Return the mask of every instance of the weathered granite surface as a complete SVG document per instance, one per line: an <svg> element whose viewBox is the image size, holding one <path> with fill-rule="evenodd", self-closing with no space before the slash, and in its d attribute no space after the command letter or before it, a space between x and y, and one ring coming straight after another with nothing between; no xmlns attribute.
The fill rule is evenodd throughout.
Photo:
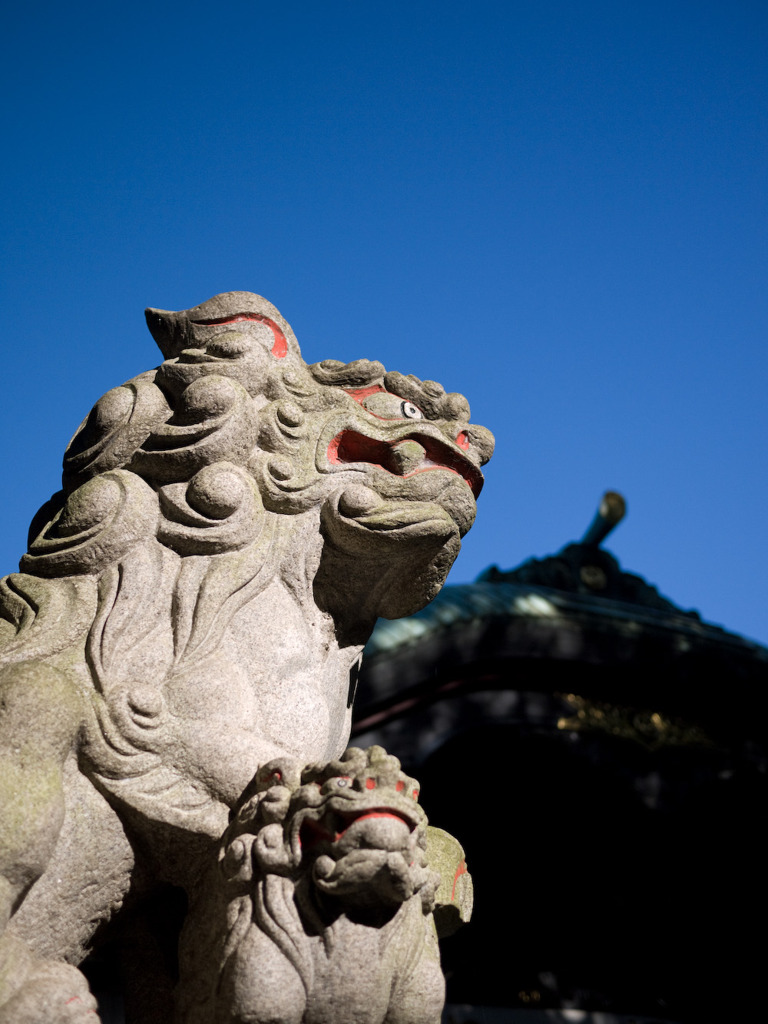
<svg viewBox="0 0 768 1024"><path fill-rule="evenodd" d="M0 929L0 1024L95 1021L93 1000L76 965L88 954L99 926L163 882L198 897L202 875L242 794L262 765L282 757L298 764L334 761L345 748L360 652L378 616L398 617L419 609L438 591L475 516L475 502L494 441L486 429L469 424L468 403L433 382L386 372L378 362L304 364L291 328L272 305L252 293L232 291L182 313L147 310L147 321L166 361L103 396L80 427L64 455L63 488L35 516L21 570L0 582ZM157 977L141 982L149 995L132 1013L134 1022L167 1021L171 982L160 964ZM333 1014L312 1011L306 1020L333 1021ZM411 1020L395 1012L387 1021Z"/></svg>

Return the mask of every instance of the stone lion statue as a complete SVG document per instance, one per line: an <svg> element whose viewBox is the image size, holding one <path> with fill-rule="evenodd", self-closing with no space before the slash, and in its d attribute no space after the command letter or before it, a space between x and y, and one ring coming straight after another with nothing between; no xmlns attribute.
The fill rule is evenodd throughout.
<svg viewBox="0 0 768 1024"><path fill-rule="evenodd" d="M188 916L182 940L177 1024L268 1024L334 1024L342 1019L374 1024L438 1024L445 991L432 912L440 879L427 860L427 820L418 803L418 783L401 772L399 762L377 746L367 751L350 748L339 759L303 768L289 759L276 759L263 766L246 792L220 847L218 860Z"/></svg>
<svg viewBox="0 0 768 1024"><path fill-rule="evenodd" d="M184 312L147 311L147 322L165 362L102 396L76 433L64 455L63 487L35 516L20 570L0 581L0 932L11 919L0 942L0 1024L94 1019L92 1000L74 969L90 949L94 933L135 893L160 881L194 891L203 854L222 836L231 809L259 767L279 756L305 762L337 757L347 744L358 661L377 616L398 617L419 609L439 590L472 522L493 440L487 429L469 424L468 402L435 383L387 371L375 361L304 363L289 324L271 304L253 293L231 291ZM44 1011L23 1009L34 991L52 993Z"/></svg>

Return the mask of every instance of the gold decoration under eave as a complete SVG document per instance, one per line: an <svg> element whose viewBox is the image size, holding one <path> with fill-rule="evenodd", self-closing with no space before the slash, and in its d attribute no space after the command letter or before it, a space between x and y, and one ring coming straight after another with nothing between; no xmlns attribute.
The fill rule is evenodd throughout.
<svg viewBox="0 0 768 1024"><path fill-rule="evenodd" d="M588 699L575 694L561 694L562 699L568 703L576 713L571 716L558 718L557 729L572 731L601 731L617 737L634 741L651 751L667 746L714 746L712 739L699 727L677 719L671 719L657 712L619 706Z"/></svg>

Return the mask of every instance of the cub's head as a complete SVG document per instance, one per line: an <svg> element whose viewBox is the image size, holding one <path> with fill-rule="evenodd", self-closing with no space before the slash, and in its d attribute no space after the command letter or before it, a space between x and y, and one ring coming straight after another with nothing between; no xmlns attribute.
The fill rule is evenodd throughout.
<svg viewBox="0 0 768 1024"><path fill-rule="evenodd" d="M307 879L322 900L336 902L346 909L395 908L419 892L425 909L431 909L439 879L426 865L426 817L418 802L419 784L401 771L399 761L377 746L365 751L350 747L339 760L300 768L284 758L263 766L242 799L223 844L221 863L225 876L244 879L274 873Z"/></svg>

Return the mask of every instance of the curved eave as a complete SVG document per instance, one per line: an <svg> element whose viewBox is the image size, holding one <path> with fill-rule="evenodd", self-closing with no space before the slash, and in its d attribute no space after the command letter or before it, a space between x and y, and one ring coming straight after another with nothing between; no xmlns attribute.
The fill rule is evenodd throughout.
<svg viewBox="0 0 768 1024"><path fill-rule="evenodd" d="M707 641L724 645L740 656L754 657L768 666L768 649L737 634L730 633L720 627L700 621L682 612L676 614L603 598L574 595L548 587L525 584L481 583L446 586L427 607L407 618L393 621L379 620L365 651L365 659L373 659L418 642L428 636L448 631L460 623L512 617L529 621L593 620L618 630L640 631L643 627L668 631L671 644L677 636L678 643Z"/></svg>
<svg viewBox="0 0 768 1024"><path fill-rule="evenodd" d="M768 648L689 615L526 584L481 582L446 587L428 607L406 619L378 624L364 655L356 714L358 720L413 703L441 699L439 695L483 688L578 692L614 702L663 709L737 730L765 729L768 716Z"/></svg>

